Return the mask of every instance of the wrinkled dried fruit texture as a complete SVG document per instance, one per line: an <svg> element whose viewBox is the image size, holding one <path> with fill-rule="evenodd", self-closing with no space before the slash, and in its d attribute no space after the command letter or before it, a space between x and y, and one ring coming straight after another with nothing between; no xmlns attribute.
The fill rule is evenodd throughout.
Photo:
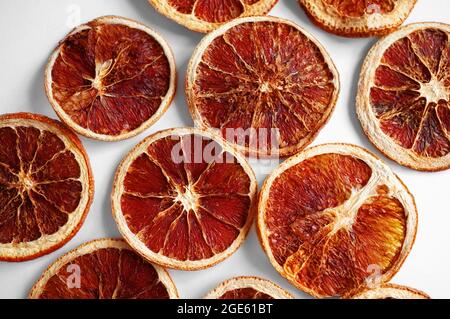
<svg viewBox="0 0 450 319"><path fill-rule="evenodd" d="M44 299L168 299L169 295L167 289L159 279L158 274L153 266L145 261L135 253L127 249L105 248L93 252L76 258L72 261L62 266L57 273L50 278L43 289L39 298Z"/></svg>
<svg viewBox="0 0 450 319"><path fill-rule="evenodd" d="M68 116L80 126L98 134L115 136L135 130L148 120L156 113L168 91L170 84L170 68L168 60L160 44L151 36L143 31L123 25L115 24L91 23L87 28L72 35L65 39L60 46L60 52L53 66L52 73L52 90L54 98Z"/></svg>
<svg viewBox="0 0 450 319"><path fill-rule="evenodd" d="M77 209L81 198L82 186L80 180L80 167L73 153L67 149L63 141L54 133L29 126L7 127L0 127L0 244L31 242L36 240L43 236L54 234L67 222L70 214Z"/></svg>
<svg viewBox="0 0 450 319"><path fill-rule="evenodd" d="M426 29L414 32L392 44L383 55L380 66L376 70L374 85L371 89L370 98L372 108L380 122L381 128L394 142L420 156L435 158L446 156L450 151L450 75L450 48L449 35L441 30L433 29Z"/></svg>
<svg viewBox="0 0 450 319"><path fill-rule="evenodd" d="M212 23L222 23L240 17L246 10L250 9L252 5L258 4L263 0L165 0L168 4L170 6L174 8L179 12L183 14L193 15L196 18L200 20Z"/></svg>
<svg viewBox="0 0 450 319"><path fill-rule="evenodd" d="M228 291L218 298L219 299L275 299L269 295L259 291L253 288L239 288L241 289L236 289Z"/></svg>
<svg viewBox="0 0 450 319"><path fill-rule="evenodd" d="M238 25L213 41L205 51L196 71L196 79L194 85L195 105L207 125L221 129L228 140L235 138L235 142L263 150L297 145L320 128L328 114L335 87L333 83L333 76L318 47L298 30L287 24L271 22L252 22ZM255 129L259 135L256 141L242 136L250 128ZM233 135L227 129L242 129ZM280 134L270 134L274 131Z"/></svg>
<svg viewBox="0 0 450 319"><path fill-rule="evenodd" d="M392 12L395 8L396 4L402 1L394 0L322 0L325 4L334 8L341 16L346 17L361 17L367 14L383 14Z"/></svg>
<svg viewBox="0 0 450 319"><path fill-rule="evenodd" d="M332 154L324 154L306 160L286 170L272 184L265 212L265 220L269 236L269 243L275 259L290 278L321 295L330 296L342 295L363 284L368 277L373 275L376 270L382 275L393 266L397 260L405 238L406 218L402 204L389 193L389 189L384 185L378 185L378 181L371 180L372 171L366 163L351 156Z"/></svg>
<svg viewBox="0 0 450 319"><path fill-rule="evenodd" d="M215 142L198 135L168 136L150 144L146 152L137 157L130 166L124 180L124 192L121 198L121 208L130 229L152 251L176 260L191 261L206 259L227 249L235 240L248 219L251 200L249 196L250 188L250 179L242 167L231 154L223 152L222 148Z"/></svg>

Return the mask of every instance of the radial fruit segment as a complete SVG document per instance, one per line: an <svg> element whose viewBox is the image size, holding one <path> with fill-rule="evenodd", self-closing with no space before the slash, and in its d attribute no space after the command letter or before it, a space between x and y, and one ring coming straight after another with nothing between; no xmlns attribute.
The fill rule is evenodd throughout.
<svg viewBox="0 0 450 319"><path fill-rule="evenodd" d="M270 17L253 17L234 20L206 36L196 49L189 64L186 82L186 92L191 114L197 126L206 129L220 131L227 140L236 144L239 150L249 155L265 157L285 156L296 153L312 141L330 117L335 105L339 89L338 74L333 63L325 50L312 36L295 24L286 20Z"/></svg>
<svg viewBox="0 0 450 319"><path fill-rule="evenodd" d="M275 284L268 280L256 277L236 277L231 279L230 279L223 282L213 290L206 295L204 299L293 299L292 295Z"/></svg>
<svg viewBox="0 0 450 319"><path fill-rule="evenodd" d="M251 16L263 15L267 14L270 10L279 0L149 0L149 3L158 11L162 14L180 24L194 31L203 32L209 32L221 26L222 24L237 18Z"/></svg>
<svg viewBox="0 0 450 319"><path fill-rule="evenodd" d="M377 35L382 35L390 32L400 26L406 20L414 6L417 0L299 0L300 5L302 6L307 14L315 24L329 32L348 37L365 37Z"/></svg>
<svg viewBox="0 0 450 319"><path fill-rule="evenodd" d="M267 178L261 191L258 207L258 229L263 247L275 268L294 285L316 297L344 296L357 288L364 287L372 281L386 282L396 273L411 249L415 237L417 225L417 213L413 197L402 183L390 170L386 165L363 149L356 146L341 144L330 144L311 148L287 160Z"/></svg>
<svg viewBox="0 0 450 319"><path fill-rule="evenodd" d="M174 129L157 133L147 138L131 151L119 166L114 183L112 195L113 214L121 232L130 245L148 260L167 267L188 270L207 268L225 259L237 249L244 239L252 222L254 201L257 185L253 172L242 156L238 154L218 136L195 129Z"/></svg>
<svg viewBox="0 0 450 319"><path fill-rule="evenodd" d="M421 291L407 287L397 285L393 284L385 284L375 288L370 289L366 289L350 297L353 299L431 299L428 295Z"/></svg>
<svg viewBox="0 0 450 319"><path fill-rule="evenodd" d="M32 259L53 251L66 243L78 231L89 209L93 195L93 181L89 161L82 145L77 136L60 123L43 116L26 113L0 115L0 260L13 261L22 261Z"/></svg>
<svg viewBox="0 0 450 319"><path fill-rule="evenodd" d="M178 298L177 290L168 274L164 269L146 262L127 245L123 240L109 239L100 239L82 245L61 257L51 264L34 286L28 297L32 299L167 299Z"/></svg>
<svg viewBox="0 0 450 319"><path fill-rule="evenodd" d="M442 24L425 23L410 25L379 41L370 52L361 71L360 88L357 99L357 111L365 132L373 143L384 153L401 164L420 170L441 170L450 167L450 39L450 26Z"/></svg>
<svg viewBox="0 0 450 319"><path fill-rule="evenodd" d="M131 137L143 131L159 119L169 105L175 93L176 80L174 59L168 44L155 32L141 24L124 18L109 16L96 19L78 27L62 40L50 58L45 75L45 84L48 97L58 116L75 131L88 137L109 141L119 140Z"/></svg>

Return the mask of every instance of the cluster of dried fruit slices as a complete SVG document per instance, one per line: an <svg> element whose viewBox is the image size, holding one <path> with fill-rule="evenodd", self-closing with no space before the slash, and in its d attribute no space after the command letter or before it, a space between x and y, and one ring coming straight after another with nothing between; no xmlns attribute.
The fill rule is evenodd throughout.
<svg viewBox="0 0 450 319"><path fill-rule="evenodd" d="M275 269L296 287L316 297L373 298L429 298L425 293L389 283L411 250L417 230L417 211L414 199L402 181L378 157L355 145L328 144L306 149L331 116L339 93L339 74L326 50L312 35L291 21L264 16L278 0L149 0L157 10L192 30L210 33L200 42L189 63L185 88L189 109L197 128L170 129L150 135L129 152L117 169L111 196L113 216L124 239L101 239L84 244L53 262L30 291L30 298L178 298L177 290L165 268L195 270L211 267L229 257L243 242L256 215L257 231L263 248ZM39 115L21 113L0 116L0 186L0 261L22 261L39 257L64 245L80 228L92 202L94 185L88 157L76 133L99 140L115 141L133 137L148 128L162 116L175 95L176 69L170 46L154 31L136 21L114 16L102 17L74 29L52 53L45 74L45 88L49 101L64 124ZM381 39L370 52L362 69L356 110L369 139L390 158L418 170L442 170L450 167L450 39L450 28L447 24L427 23L407 26ZM322 28L344 36L369 36L392 32L405 20L416 1L374 0L368 8L366 1L299 0L309 16ZM239 276L222 283L205 298L230 299L289 299L293 296L266 279ZM255 175L244 157L290 157L269 175L258 195ZM369 280L375 273L378 286L373 287Z"/></svg>

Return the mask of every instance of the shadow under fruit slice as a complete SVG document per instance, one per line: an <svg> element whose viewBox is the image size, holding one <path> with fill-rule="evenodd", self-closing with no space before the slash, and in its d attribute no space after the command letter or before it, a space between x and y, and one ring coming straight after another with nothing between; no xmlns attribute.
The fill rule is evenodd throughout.
<svg viewBox="0 0 450 319"><path fill-rule="evenodd" d="M50 265L33 287L29 295L29 299L171 299L178 298L178 292L169 274L161 267L148 263L132 250L123 240L115 239L99 239L84 244L62 256Z"/></svg>
<svg viewBox="0 0 450 319"><path fill-rule="evenodd" d="M341 36L352 37L366 37L385 34L391 32L402 24L406 19L414 7L417 0L373 0L369 1L365 0L299 0L299 3L311 20L319 27L327 31Z"/></svg>
<svg viewBox="0 0 450 319"><path fill-rule="evenodd" d="M94 194L94 183L88 157L78 137L61 123L43 116L27 113L0 115L0 261L23 261L33 259L56 250L72 238L81 226L88 212Z"/></svg>
<svg viewBox="0 0 450 319"><path fill-rule="evenodd" d="M140 133L157 121L169 106L175 94L176 78L175 62L171 50L166 42L156 32L137 22L120 17L106 16L94 20L75 29L63 39L51 56L45 72L45 84L46 92L52 106L60 118L76 132L85 136L106 141L116 141L132 137Z"/></svg>
<svg viewBox="0 0 450 319"><path fill-rule="evenodd" d="M418 290L403 286L392 284L384 284L379 287L371 289L365 289L349 298L356 299L431 299L428 295Z"/></svg>
<svg viewBox="0 0 450 319"><path fill-rule="evenodd" d="M275 269L298 288L316 297L344 296L353 291L365 287L370 280L385 283L397 272L408 254L414 242L417 226L417 214L414 199L405 186L386 165L362 148L345 144L327 144L311 148L292 157L278 167L266 180L261 191L258 206L258 231L262 245Z"/></svg>
<svg viewBox="0 0 450 319"><path fill-rule="evenodd" d="M357 113L365 133L378 149L392 159L401 164L417 170L430 171L444 170L450 168L450 25L435 23L420 23L406 26L379 41L370 51L362 67L357 100Z"/></svg>
<svg viewBox="0 0 450 319"><path fill-rule="evenodd" d="M186 128L166 130L150 136L135 147L124 159L117 170L112 192L112 206L113 214L120 231L127 241L137 252L150 261L166 267L185 270L204 269L222 261L236 251L245 238L252 223L257 184L254 174L244 157L237 153L221 137L196 129Z"/></svg>
<svg viewBox="0 0 450 319"><path fill-rule="evenodd" d="M235 143L240 151L248 155L260 157L284 157L295 153L307 146L315 137L328 120L334 108L339 90L338 72L325 49L310 35L294 23L274 17L249 17L235 20L210 33L204 38L196 49L189 64L186 81L186 94L191 114L196 125L204 129L217 130L229 141Z"/></svg>
<svg viewBox="0 0 450 319"><path fill-rule="evenodd" d="M263 15L267 14L279 0L149 0L149 2L157 11L178 23L194 31L203 32L208 32L217 28L228 21L241 17Z"/></svg>
<svg viewBox="0 0 450 319"><path fill-rule="evenodd" d="M204 299L292 299L293 297L290 293L281 288L277 285L270 281L262 278L254 277L237 277L230 279L223 282L213 290L206 295Z"/></svg>

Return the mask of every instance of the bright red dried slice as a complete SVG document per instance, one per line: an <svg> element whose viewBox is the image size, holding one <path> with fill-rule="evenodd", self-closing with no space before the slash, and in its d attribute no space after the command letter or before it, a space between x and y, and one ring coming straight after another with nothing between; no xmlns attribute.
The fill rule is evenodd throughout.
<svg viewBox="0 0 450 319"><path fill-rule="evenodd" d="M277 285L270 281L262 278L254 277L237 277L230 279L223 282L205 296L206 299L239 299L243 300L248 299L292 299L293 297L290 293L281 288Z"/></svg>
<svg viewBox="0 0 450 319"><path fill-rule="evenodd" d="M245 238L251 224L257 184L251 168L242 156L236 152L220 137L200 130L187 128L162 131L147 138L132 150L122 162L117 171L112 193L113 214L120 231L130 245L150 261L167 267L186 270L204 269L222 261L236 251Z"/></svg>
<svg viewBox="0 0 450 319"><path fill-rule="evenodd" d="M149 2L157 11L178 23L194 31L203 32L209 32L219 27L224 23L240 17L263 15L267 14L270 10L279 0L149 0Z"/></svg>
<svg viewBox="0 0 450 319"><path fill-rule="evenodd" d="M318 0L299 0L300 4L314 23L325 30L342 36L353 37L365 37L385 34L400 26L409 15L417 0Z"/></svg>
<svg viewBox="0 0 450 319"><path fill-rule="evenodd" d="M206 129L221 131L228 141L235 143L240 151L253 156L289 156L308 146L328 120L334 108L339 90L339 82L337 70L324 48L310 35L298 26L289 21L271 17L253 17L235 20L227 24L205 37L196 50L191 60L188 70L186 91L191 114L197 126Z"/></svg>
<svg viewBox="0 0 450 319"><path fill-rule="evenodd" d="M129 247L123 240L109 239L100 239L84 244L64 255L51 264L33 287L29 295L30 299L167 299L178 298L178 292L167 271L144 260Z"/></svg>
<svg viewBox="0 0 450 319"><path fill-rule="evenodd" d="M51 252L62 246L73 237L83 223L92 201L94 184L88 157L78 137L62 124L43 116L26 113L18 113L0 116L0 190L0 260L13 261L23 261L32 259Z"/></svg>
<svg viewBox="0 0 450 319"><path fill-rule="evenodd" d="M167 43L154 31L137 22L119 17L109 16L99 18L78 27L62 40L52 55L46 69L45 82L47 95L58 116L68 125L78 133L92 138L109 141L121 140L137 135L149 127L160 118L172 101L175 91L175 65L172 53Z"/></svg>
<svg viewBox="0 0 450 319"><path fill-rule="evenodd" d="M297 287L317 297L344 296L355 289L365 287L374 274L382 282L387 282L396 273L410 251L415 237L417 225L417 215L414 199L402 182L394 175L386 165L363 149L356 146L341 144L327 144L309 149L289 159L278 168L267 178L261 191L258 209L258 229L263 247L275 269Z"/></svg>
<svg viewBox="0 0 450 319"><path fill-rule="evenodd" d="M361 71L361 83L357 101L357 111L364 130L368 137L384 154L401 164L418 170L433 171L450 168L450 83L448 75L450 71L450 29L448 25L433 23L423 23L410 25L379 41L370 52Z"/></svg>
<svg viewBox="0 0 450 319"><path fill-rule="evenodd" d="M411 288L403 286L392 284L383 284L381 286L363 290L349 297L355 299L431 299L428 295L421 291Z"/></svg>

